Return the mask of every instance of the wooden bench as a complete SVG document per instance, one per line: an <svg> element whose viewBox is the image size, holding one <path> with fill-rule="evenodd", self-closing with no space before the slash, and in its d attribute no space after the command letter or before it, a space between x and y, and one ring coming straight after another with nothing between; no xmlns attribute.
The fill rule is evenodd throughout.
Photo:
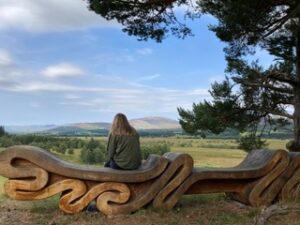
<svg viewBox="0 0 300 225"><path fill-rule="evenodd" d="M59 208L66 213L76 213L84 210L91 201L96 200L97 208L105 214L117 214L133 212L150 203L156 208L171 209L178 202L182 195L207 193L224 192L233 199L252 206L267 206L281 199L287 201L300 197L300 153L289 153L283 150L255 150L250 152L244 160L238 166L230 168L206 169L194 168L191 156L187 154L168 153L161 156L151 155L138 170L130 171L123 171L100 167L91 166L75 165L58 158L49 152L39 148L30 146L14 146L0 152L0 175L9 178L4 185L5 191L10 198L18 200L29 200L44 199L60 193Z"/></svg>

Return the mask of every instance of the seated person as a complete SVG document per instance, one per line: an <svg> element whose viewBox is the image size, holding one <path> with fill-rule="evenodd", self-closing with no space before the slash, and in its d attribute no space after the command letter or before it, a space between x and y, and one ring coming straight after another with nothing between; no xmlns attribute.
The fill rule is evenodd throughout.
<svg viewBox="0 0 300 225"><path fill-rule="evenodd" d="M129 123L125 115L120 113L115 115L112 125L111 133L109 135L107 149L109 160L105 163L104 167L109 167L114 169L125 170L133 170L139 168L141 164L141 151L140 147L139 136L137 132ZM93 212L98 211L94 201L93 203L89 204L86 211Z"/></svg>
<svg viewBox="0 0 300 225"><path fill-rule="evenodd" d="M111 131L109 135L107 149L109 161L105 163L105 167L109 167L114 169L127 170L132 170L136 169L140 167L142 158L141 155L141 151L140 147L139 136L137 132L129 123L125 115L121 113L117 113L114 118Z"/></svg>

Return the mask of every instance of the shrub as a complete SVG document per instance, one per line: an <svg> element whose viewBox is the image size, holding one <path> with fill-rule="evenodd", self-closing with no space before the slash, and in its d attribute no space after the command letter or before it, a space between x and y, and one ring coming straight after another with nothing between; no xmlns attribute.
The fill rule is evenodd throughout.
<svg viewBox="0 0 300 225"><path fill-rule="evenodd" d="M0 137L8 135L7 134L5 130L4 126L0 126Z"/></svg>
<svg viewBox="0 0 300 225"><path fill-rule="evenodd" d="M69 150L67 151L69 155L73 155L74 153L74 149L73 148L69 148L71 149L67 149Z"/></svg>
<svg viewBox="0 0 300 225"><path fill-rule="evenodd" d="M147 159L148 158L150 154L163 155L165 153L170 151L170 147L166 144L147 144L149 145L145 145L141 146L142 155L143 159Z"/></svg>
<svg viewBox="0 0 300 225"><path fill-rule="evenodd" d="M81 154L80 157L82 162L86 164L96 164L103 163L105 160L105 154L106 150L105 145L98 141L96 141L92 138L93 139L90 139L86 146L81 150Z"/></svg>
<svg viewBox="0 0 300 225"><path fill-rule="evenodd" d="M90 149L85 148L81 150L81 154L80 157L82 162L86 164L99 164L104 162L105 160L105 156L104 149L99 148L91 149Z"/></svg>
<svg viewBox="0 0 300 225"><path fill-rule="evenodd" d="M0 138L0 147L7 147L11 146L15 144L9 136L3 136L1 137Z"/></svg>
<svg viewBox="0 0 300 225"><path fill-rule="evenodd" d="M239 144L238 148L245 150L247 152L248 152L255 149L259 149L267 146L268 145L265 140L262 140L260 136L257 136L253 137L253 135L246 135L244 136L243 136L239 139L238 144Z"/></svg>

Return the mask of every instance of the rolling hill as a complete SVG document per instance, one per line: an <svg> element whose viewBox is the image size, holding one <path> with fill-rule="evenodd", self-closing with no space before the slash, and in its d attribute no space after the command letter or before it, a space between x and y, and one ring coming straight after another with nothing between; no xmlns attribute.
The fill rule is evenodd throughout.
<svg viewBox="0 0 300 225"><path fill-rule="evenodd" d="M94 123L76 123L60 125L55 126L55 125L26 126L5 127L8 132L13 133L36 133L54 135L107 135L111 127L111 123L103 122L96 122ZM178 121L162 117L146 117L130 120L130 124L138 130L142 130L148 132L154 132L156 133L161 130L180 130L181 128Z"/></svg>
<svg viewBox="0 0 300 225"><path fill-rule="evenodd" d="M153 130L157 129L158 130L165 129L163 130L170 129L181 129L181 128L178 122L174 120L162 117L144 117L146 118L134 119L129 121L131 125L137 129L138 130L149 130L149 129Z"/></svg>

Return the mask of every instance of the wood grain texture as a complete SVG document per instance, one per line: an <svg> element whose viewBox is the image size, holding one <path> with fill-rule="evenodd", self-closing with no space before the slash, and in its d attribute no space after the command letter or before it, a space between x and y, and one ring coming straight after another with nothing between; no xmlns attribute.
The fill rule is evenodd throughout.
<svg viewBox="0 0 300 225"><path fill-rule="evenodd" d="M4 184L5 191L10 198L18 200L34 200L47 198L60 193L59 208L66 213L76 213L85 209L92 201L96 201L97 208L106 215L113 214L121 214L133 212L152 202L154 208L165 209L171 209L180 199L184 195L219 192L226 192L232 199L254 206L268 206L280 198L287 201L300 197L300 153L289 153L283 150L252 150L243 161L237 167L207 169L193 168L193 160L189 154L168 153L162 156L151 156L138 170L130 171L123 171L100 167L95 167L76 165L65 161L42 149L30 146L13 146L0 153L0 175L10 178Z"/></svg>
<svg viewBox="0 0 300 225"><path fill-rule="evenodd" d="M289 155L290 157L290 161L291 161L289 166L283 175L285 177L287 181L282 189L280 198L284 201L291 201L295 200L300 197L300 154L295 152L291 152Z"/></svg>
<svg viewBox="0 0 300 225"><path fill-rule="evenodd" d="M271 193L267 195L265 192L272 182L281 174L288 164L288 157L287 152L280 150L276 151L266 150L259 150L250 152L241 164L233 168L201 169L193 169L191 174L172 194L168 196L168 201L173 203L167 208L173 207L183 194L199 194L204 193L227 192L231 193L231 197L246 204L255 205L262 205L270 203L265 201L270 198ZM276 193L275 195L272 200L276 197ZM272 192L273 189L269 191Z"/></svg>
<svg viewBox="0 0 300 225"><path fill-rule="evenodd" d="M49 172L71 178L103 182L107 181L133 183L146 181L154 178L160 175L164 171L167 166L168 162L166 159L152 154L149 159L136 171L115 170L107 168L92 166L78 165L67 162L44 150L37 147L29 146L20 146L13 146L0 153L0 162L1 174L6 177L12 178L17 177L19 178L28 176L27 171L15 170L14 165L14 160L19 159L23 159L28 161L35 165L44 169Z"/></svg>

